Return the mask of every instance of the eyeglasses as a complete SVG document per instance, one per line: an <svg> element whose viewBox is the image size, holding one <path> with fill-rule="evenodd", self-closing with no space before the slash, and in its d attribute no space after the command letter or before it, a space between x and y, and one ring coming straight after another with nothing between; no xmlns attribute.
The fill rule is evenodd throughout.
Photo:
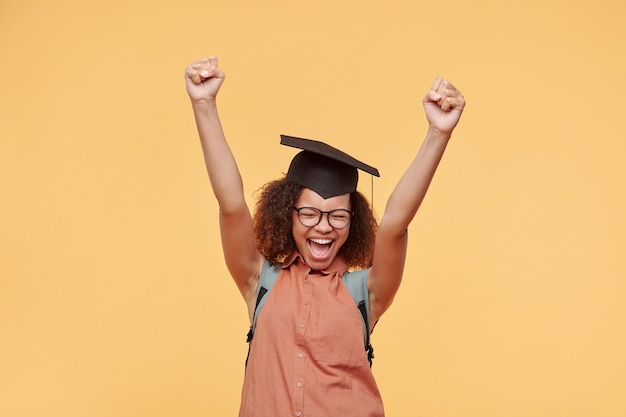
<svg viewBox="0 0 626 417"><path fill-rule="evenodd" d="M293 209L298 213L298 218L301 224L308 227L314 227L320 223L323 214L327 214L328 221L331 227L338 229L344 228L350 224L352 214L350 211L343 209L337 209L329 211L322 211L313 207L301 207Z"/></svg>

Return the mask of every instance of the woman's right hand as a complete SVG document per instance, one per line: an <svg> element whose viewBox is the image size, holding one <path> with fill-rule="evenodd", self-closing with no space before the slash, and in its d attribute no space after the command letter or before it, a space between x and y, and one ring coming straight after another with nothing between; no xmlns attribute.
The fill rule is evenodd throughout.
<svg viewBox="0 0 626 417"><path fill-rule="evenodd" d="M186 67L185 74L186 85L187 91L192 102L199 102L215 100L217 94L225 78L225 74L218 66L218 59L214 56L207 58L203 58L198 61L193 63Z"/></svg>

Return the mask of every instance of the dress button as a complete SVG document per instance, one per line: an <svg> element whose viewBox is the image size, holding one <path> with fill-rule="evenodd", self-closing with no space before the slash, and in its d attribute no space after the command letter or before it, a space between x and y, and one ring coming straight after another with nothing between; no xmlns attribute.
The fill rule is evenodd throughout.
<svg viewBox="0 0 626 417"><path fill-rule="evenodd" d="M301 323L300 326L300 328L305 328L305 324Z"/></svg>
<svg viewBox="0 0 626 417"><path fill-rule="evenodd" d="M302 387L302 384L303 383L299 382L295 385L297 385L297 387Z"/></svg>
<svg viewBox="0 0 626 417"><path fill-rule="evenodd" d="M298 356L299 358L303 358L304 356L304 354L303 353L299 353Z"/></svg>
<svg viewBox="0 0 626 417"><path fill-rule="evenodd" d="M299 410L295 415L298 417L302 416L302 414Z"/></svg>

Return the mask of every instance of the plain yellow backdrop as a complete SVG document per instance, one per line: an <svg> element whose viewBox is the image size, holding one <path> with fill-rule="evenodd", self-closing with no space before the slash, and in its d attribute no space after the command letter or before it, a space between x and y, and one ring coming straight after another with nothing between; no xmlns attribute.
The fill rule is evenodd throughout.
<svg viewBox="0 0 626 417"><path fill-rule="evenodd" d="M246 308L224 267L217 228L217 208L209 187L183 80L184 66L200 57L215 53L228 76L219 97L223 124L241 169L251 206L258 186L283 174L294 151L278 146L280 133L324 140L379 168L383 177L373 180L374 208L380 216L387 196L416 151L427 128L420 102L435 75L446 76L462 90L469 103L423 206L412 224L406 276L395 302L374 331L375 372L389 416L450 417L622 417L626 415L626 117L626 30L623 23L626 7L622 1L355 1L47 1L3 0L0 13L0 417L143 417L236 415L245 355ZM371 178L362 175L361 190L371 197Z"/></svg>

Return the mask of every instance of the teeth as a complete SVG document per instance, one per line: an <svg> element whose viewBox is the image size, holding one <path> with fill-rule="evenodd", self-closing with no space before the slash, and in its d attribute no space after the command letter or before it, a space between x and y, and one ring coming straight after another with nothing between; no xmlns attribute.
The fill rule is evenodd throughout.
<svg viewBox="0 0 626 417"><path fill-rule="evenodd" d="M311 239L311 241L317 244L324 245L330 244L333 241L329 239Z"/></svg>

